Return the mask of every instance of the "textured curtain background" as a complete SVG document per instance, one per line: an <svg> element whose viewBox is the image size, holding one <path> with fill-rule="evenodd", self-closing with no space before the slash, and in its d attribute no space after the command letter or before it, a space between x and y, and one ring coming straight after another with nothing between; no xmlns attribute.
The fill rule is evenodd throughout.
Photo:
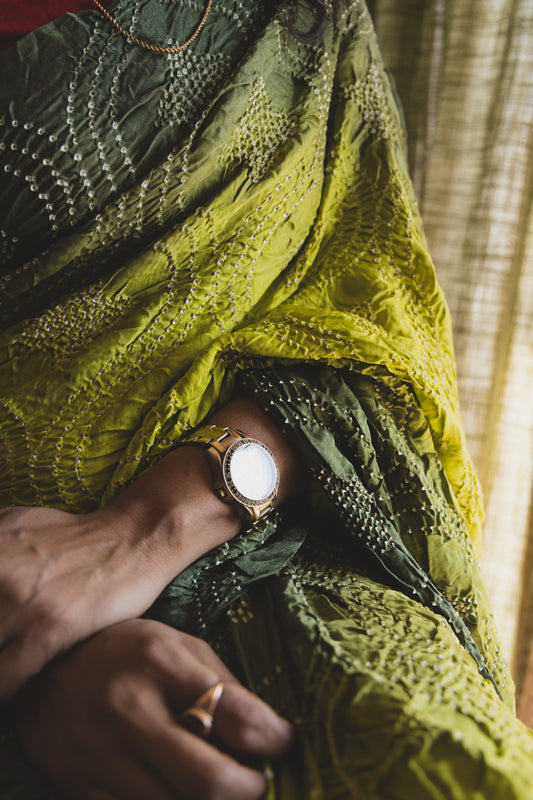
<svg viewBox="0 0 533 800"><path fill-rule="evenodd" d="M533 723L533 679L528 680L528 661L533 634L533 405L533 0L374 0L371 5L385 60L394 77L405 110L414 183L434 260L452 312L463 416L470 447L484 490L487 511L482 562L506 656L511 664L519 695L521 717Z"/></svg>

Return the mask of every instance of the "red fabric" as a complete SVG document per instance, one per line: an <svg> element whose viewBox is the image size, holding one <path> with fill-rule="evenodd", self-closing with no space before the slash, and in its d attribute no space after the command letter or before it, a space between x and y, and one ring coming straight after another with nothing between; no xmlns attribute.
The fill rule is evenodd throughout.
<svg viewBox="0 0 533 800"><path fill-rule="evenodd" d="M76 12L86 9L96 9L95 5L89 0L0 0L0 51L5 50L19 38L25 35L34 29L47 23L67 12ZM103 6L111 5L112 0L101 0Z"/></svg>

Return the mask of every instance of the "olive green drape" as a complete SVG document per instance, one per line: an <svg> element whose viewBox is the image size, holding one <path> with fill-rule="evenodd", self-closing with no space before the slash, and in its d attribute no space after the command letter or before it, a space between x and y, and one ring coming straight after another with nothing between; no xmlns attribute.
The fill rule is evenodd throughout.
<svg viewBox="0 0 533 800"><path fill-rule="evenodd" d="M503 644L519 688L523 682L533 631L533 586L529 578L533 561L533 526L531 520L533 473L533 217L531 204L533 168L533 3L527 0L375 0L373 10L384 59L394 75L405 113L410 145L411 169L431 251L452 313L460 395L467 440L485 493L486 513L482 562Z"/></svg>

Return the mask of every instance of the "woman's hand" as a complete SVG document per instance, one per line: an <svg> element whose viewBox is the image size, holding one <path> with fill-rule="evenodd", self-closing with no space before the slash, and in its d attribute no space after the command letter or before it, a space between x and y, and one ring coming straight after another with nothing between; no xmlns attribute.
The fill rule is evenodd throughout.
<svg viewBox="0 0 533 800"><path fill-rule="evenodd" d="M204 452L193 446L184 446L172 451L125 490L104 509L87 514L75 515L49 508L13 508L0 511L0 703L8 699L50 660L78 642L110 625L143 614L173 578L194 560L237 534L243 524L235 509L222 501L213 490L213 481ZM265 442L276 455L281 473L279 502L285 499L303 486L302 469L291 447L271 419L246 398L236 398L210 419L218 425L233 424Z"/></svg>
<svg viewBox="0 0 533 800"><path fill-rule="evenodd" d="M29 758L43 771L67 798L78 800L228 800L260 800L267 785L263 773L249 765L258 759L277 759L286 752L292 741L292 728L259 699L242 687L206 643L151 620L131 620L108 628L52 664L18 696L14 710L15 730ZM213 730L209 741L195 736L180 724L180 714L194 703L200 695L220 681L225 685L215 712Z"/></svg>
<svg viewBox="0 0 533 800"><path fill-rule="evenodd" d="M162 553L148 547L148 535L143 547L142 537L134 537L132 522L125 516L110 510L75 516L59 510L43 508L14 508L0 511L0 700L6 700L51 659L75 643L112 623L141 614L146 610L173 575L164 567Z"/></svg>

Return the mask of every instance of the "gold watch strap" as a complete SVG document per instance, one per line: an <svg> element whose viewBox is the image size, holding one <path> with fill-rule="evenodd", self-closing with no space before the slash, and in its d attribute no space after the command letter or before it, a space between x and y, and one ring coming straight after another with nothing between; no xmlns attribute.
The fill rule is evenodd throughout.
<svg viewBox="0 0 533 800"><path fill-rule="evenodd" d="M227 427L218 426L213 424L204 426L192 434L181 441L180 444L193 444L206 447L221 445L216 449L222 452L226 450L229 446L234 441L240 438L250 438L240 430Z"/></svg>

